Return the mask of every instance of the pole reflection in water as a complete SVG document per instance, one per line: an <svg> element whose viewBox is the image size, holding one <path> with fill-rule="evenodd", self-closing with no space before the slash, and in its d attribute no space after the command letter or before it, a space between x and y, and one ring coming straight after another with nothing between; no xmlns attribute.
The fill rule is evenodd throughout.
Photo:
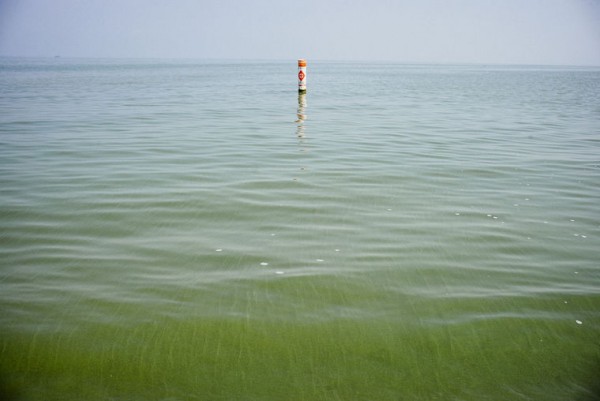
<svg viewBox="0 0 600 401"><path fill-rule="evenodd" d="M307 118L306 111L307 103L306 96L306 92L298 92L298 101L297 118L296 122L297 124L297 128L296 133L298 138L304 138L305 136L304 122Z"/></svg>

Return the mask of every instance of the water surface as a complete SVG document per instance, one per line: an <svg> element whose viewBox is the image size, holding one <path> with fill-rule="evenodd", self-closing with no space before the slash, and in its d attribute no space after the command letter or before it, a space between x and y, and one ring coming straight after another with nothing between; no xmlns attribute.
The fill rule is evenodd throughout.
<svg viewBox="0 0 600 401"><path fill-rule="evenodd" d="M600 69L571 67L451 66L310 62L306 96L296 94L295 62L217 62L132 60L2 59L0 63L0 362L4 392L28 400L556 400L591 398L600 372L600 212Z"/></svg>

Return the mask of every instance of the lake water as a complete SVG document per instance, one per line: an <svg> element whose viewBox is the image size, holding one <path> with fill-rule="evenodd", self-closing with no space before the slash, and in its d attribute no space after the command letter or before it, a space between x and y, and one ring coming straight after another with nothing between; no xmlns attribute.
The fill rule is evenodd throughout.
<svg viewBox="0 0 600 401"><path fill-rule="evenodd" d="M307 95L297 94L296 62L226 62L127 60L5 59L0 61L0 396L31 400L589 400L598 396L600 376L600 68L309 62Z"/></svg>

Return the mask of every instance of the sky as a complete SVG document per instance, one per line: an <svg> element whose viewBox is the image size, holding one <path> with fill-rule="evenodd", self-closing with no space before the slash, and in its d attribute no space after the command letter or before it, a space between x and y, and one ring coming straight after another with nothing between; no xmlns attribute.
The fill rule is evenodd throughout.
<svg viewBox="0 0 600 401"><path fill-rule="evenodd" d="M352 60L430 63L464 63L586 65L600 66L600 0L0 0L0 55L4 56L227 59L282 60L305 58L312 60Z"/></svg>

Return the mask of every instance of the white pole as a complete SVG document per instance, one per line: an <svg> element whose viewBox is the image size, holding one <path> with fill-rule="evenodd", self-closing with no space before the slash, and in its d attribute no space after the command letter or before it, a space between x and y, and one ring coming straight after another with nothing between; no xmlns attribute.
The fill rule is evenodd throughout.
<svg viewBox="0 0 600 401"><path fill-rule="evenodd" d="M307 63L305 59L299 59L298 62L298 88L299 92L306 92L306 69Z"/></svg>

